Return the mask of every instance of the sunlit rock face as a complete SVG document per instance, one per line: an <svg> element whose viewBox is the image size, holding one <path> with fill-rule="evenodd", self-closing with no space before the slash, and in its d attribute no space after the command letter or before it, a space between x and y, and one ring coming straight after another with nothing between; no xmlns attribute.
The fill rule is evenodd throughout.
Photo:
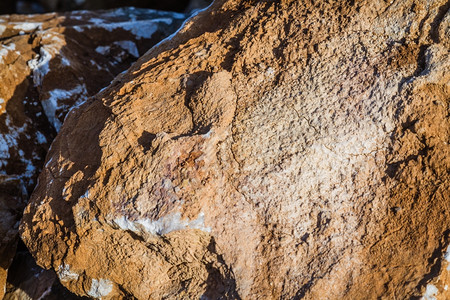
<svg viewBox="0 0 450 300"><path fill-rule="evenodd" d="M436 276L446 266L442 262L448 244L449 216L449 128L448 123L449 81L449 8L446 1L266 1L220 0L190 20L177 34L150 50L106 88L69 113L49 151L46 162L21 224L21 236L41 267L55 270L62 284L75 293L95 298L182 299L240 298L245 299L403 299L438 294L446 288Z"/></svg>
<svg viewBox="0 0 450 300"><path fill-rule="evenodd" d="M32 16L6 15L0 16L0 223L0 298L3 293L8 268L15 253L20 219L28 198L36 183L37 176L42 168L46 153L69 110L81 105L86 99L108 85L115 76L126 69L152 46L175 31L187 17L183 14L171 13L143 9L123 8L115 10L92 12L85 11L62 14L30 15Z"/></svg>

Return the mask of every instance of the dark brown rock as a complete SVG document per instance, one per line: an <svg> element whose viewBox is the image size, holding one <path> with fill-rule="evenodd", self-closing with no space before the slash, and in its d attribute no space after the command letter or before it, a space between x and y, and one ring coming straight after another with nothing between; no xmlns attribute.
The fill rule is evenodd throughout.
<svg viewBox="0 0 450 300"><path fill-rule="evenodd" d="M129 6L155 9L159 10L185 12L186 11L190 11L195 8L203 8L210 4L211 0L167 0L163 1L155 0L116 0L112 1L108 0L40 0L39 2L49 11L54 11L81 10L89 10L108 9Z"/></svg>
<svg viewBox="0 0 450 300"><path fill-rule="evenodd" d="M5 300L30 300L34 299L49 300L58 300L62 299L67 300L80 300L84 299L71 293L60 284L54 271L48 270L44 270L38 266L36 264L32 256L26 251L21 251L19 250L12 265L11 264L8 276L8 281L6 287L6 292L3 298Z"/></svg>
<svg viewBox="0 0 450 300"><path fill-rule="evenodd" d="M28 197L25 187L22 181L19 177L3 175L0 175L0 289L0 296L3 296L3 290L6 285L8 267L11 263L16 252L16 247L19 236L17 234L21 216Z"/></svg>

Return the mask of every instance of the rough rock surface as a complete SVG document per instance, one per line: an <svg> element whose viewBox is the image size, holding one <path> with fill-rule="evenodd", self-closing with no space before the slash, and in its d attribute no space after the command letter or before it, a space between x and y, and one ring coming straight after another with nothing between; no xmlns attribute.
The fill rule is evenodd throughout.
<svg viewBox="0 0 450 300"><path fill-rule="evenodd" d="M310 299L402 299L424 295L444 267L442 262L449 239L449 130L448 117L450 71L449 2L441 0L273 1L221 0L191 20L177 35L151 50L107 88L69 114L48 155L48 159L21 224L22 237L40 266L55 269L62 283L75 293L96 298L135 297L139 299L177 298Z"/></svg>
<svg viewBox="0 0 450 300"><path fill-rule="evenodd" d="M141 55L162 39L175 31L185 19L185 15L141 9L124 8L119 10L91 12L76 12L64 14L50 14L30 16L0 16L0 107L0 299L2 296L8 267L14 255L18 236L18 225L29 194L33 189L38 175L42 167L48 147L59 129L69 109L81 103L107 85L116 75L125 70Z"/></svg>

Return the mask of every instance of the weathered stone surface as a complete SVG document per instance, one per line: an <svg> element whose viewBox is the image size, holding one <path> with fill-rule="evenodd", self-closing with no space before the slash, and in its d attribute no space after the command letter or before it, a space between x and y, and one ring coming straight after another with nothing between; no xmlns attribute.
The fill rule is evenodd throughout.
<svg viewBox="0 0 450 300"><path fill-rule="evenodd" d="M125 70L141 55L163 38L174 32L183 22L186 15L141 9L125 8L111 11L81 12L27 16L0 16L0 117L0 299L3 294L3 289L6 278L6 271L14 255L18 234L18 225L29 194L34 188L37 176L41 169L49 146L69 109L81 103L107 85L116 75Z"/></svg>
<svg viewBox="0 0 450 300"><path fill-rule="evenodd" d="M55 269L64 286L78 294L96 298L133 297L140 299L182 298L307 299L403 299L424 294L427 284L444 268L440 262L449 242L449 126L448 122L449 86L449 4L445 1L284 1L228 1L216 1L211 8L191 20L176 36L149 51L127 72L117 77L110 86L69 114L49 153L48 160L21 224L22 237L40 266Z"/></svg>

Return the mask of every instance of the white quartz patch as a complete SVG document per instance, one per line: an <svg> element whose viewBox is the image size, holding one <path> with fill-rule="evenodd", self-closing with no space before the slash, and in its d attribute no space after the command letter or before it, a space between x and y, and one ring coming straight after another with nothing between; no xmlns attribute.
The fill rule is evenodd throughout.
<svg viewBox="0 0 450 300"><path fill-rule="evenodd" d="M2 45L3 47L4 48L10 51L12 51L16 49L15 45L14 43L10 43L12 44Z"/></svg>
<svg viewBox="0 0 450 300"><path fill-rule="evenodd" d="M163 22L167 24L171 24L173 19L167 18L163 18L161 19L155 19L151 21L145 20L140 20L133 22L120 22L107 24L105 23L95 23L95 25L109 31L112 31L116 29L122 29L130 32L138 38L144 38L148 39L157 31L159 26L158 23Z"/></svg>
<svg viewBox="0 0 450 300"><path fill-rule="evenodd" d="M448 262L450 262L450 244L447 248L447 249L444 255L444 259Z"/></svg>
<svg viewBox="0 0 450 300"><path fill-rule="evenodd" d="M45 299L52 291L52 287L54 286L49 286L41 295L37 300L41 300Z"/></svg>
<svg viewBox="0 0 450 300"><path fill-rule="evenodd" d="M110 50L110 47L108 46L99 46L94 50L98 53L104 55L108 54Z"/></svg>
<svg viewBox="0 0 450 300"><path fill-rule="evenodd" d="M2 36L2 35L6 29L6 26L4 25L0 25L0 36Z"/></svg>
<svg viewBox="0 0 450 300"><path fill-rule="evenodd" d="M139 53L137 47L135 43L131 41L118 41L113 43L116 45L117 45L128 52L128 53L137 58L139 57Z"/></svg>
<svg viewBox="0 0 450 300"><path fill-rule="evenodd" d="M7 55L9 51L6 49L4 49L3 46L1 50L0 48L0 64L4 63L4 59L3 58L7 56L5 55Z"/></svg>
<svg viewBox="0 0 450 300"><path fill-rule="evenodd" d="M50 69L49 64L52 57L50 53L43 47L41 47L40 50L40 54L38 55L33 59L27 62L29 67L33 72L33 77L34 85L37 86L41 86L42 84L43 77L48 73Z"/></svg>
<svg viewBox="0 0 450 300"><path fill-rule="evenodd" d="M44 112L47 117L49 121L54 127L56 131L60 131L59 130L61 126L61 121L57 118L56 111L60 108L58 101L71 98L71 97L75 96L78 98L75 104L75 106L81 103L86 100L87 96L87 91L85 85L80 85L71 90L56 89L50 92L50 97L42 102L42 107L43 105Z"/></svg>
<svg viewBox="0 0 450 300"><path fill-rule="evenodd" d="M88 189L80 198L89 198L89 194L90 194Z"/></svg>
<svg viewBox="0 0 450 300"><path fill-rule="evenodd" d="M8 128L8 133L0 134L0 168L7 165L10 157L10 150L14 149L18 154L18 142L21 135L25 133L26 127L26 123L21 127L13 126L10 116L6 113L5 124ZM22 162L26 164L31 163L22 157L21 158ZM31 166L26 168L30 170ZM23 175L25 176L25 172Z"/></svg>
<svg viewBox="0 0 450 300"><path fill-rule="evenodd" d="M188 229L197 229L209 232L212 230L208 227L205 227L204 222L204 214L205 213L201 212L196 219L191 221L188 219L182 219L180 211L175 213L170 214L160 218L157 220L143 219L131 220L124 216L123 216L112 221L113 224L123 230L128 230L140 235L146 234L155 235L164 235L169 233L173 231Z"/></svg>
<svg viewBox="0 0 450 300"><path fill-rule="evenodd" d="M13 44L3 45L1 45L0 54L0 63L3 63L4 61L3 57L6 57L10 51L14 51L15 49L15 44L11 43Z"/></svg>
<svg viewBox="0 0 450 300"><path fill-rule="evenodd" d="M25 168L25 172L21 175L27 178L31 178L34 175L36 167L34 165L32 161L24 158L22 154L21 161L26 167Z"/></svg>
<svg viewBox="0 0 450 300"><path fill-rule="evenodd" d="M426 287L426 289L425 293L421 299L422 300L436 300L436 298L435 296L437 295L438 291L437 287L432 284L428 284Z"/></svg>
<svg viewBox="0 0 450 300"><path fill-rule="evenodd" d="M61 61L64 66L70 66L70 62L67 58L63 57L61 57Z"/></svg>
<svg viewBox="0 0 450 300"><path fill-rule="evenodd" d="M444 259L448 262L447 271L450 271L450 244L447 248L447 249L444 255Z"/></svg>
<svg viewBox="0 0 450 300"><path fill-rule="evenodd" d="M62 265L58 267L57 274L60 280L64 282L67 281L78 280L79 276L80 275L76 273L71 271L69 265Z"/></svg>
<svg viewBox="0 0 450 300"><path fill-rule="evenodd" d="M92 279L90 290L86 293L90 296L94 298L99 298L107 296L111 292L113 288L113 284L110 280L104 279Z"/></svg>
<svg viewBox="0 0 450 300"><path fill-rule="evenodd" d="M20 23L14 26L13 29L18 30L28 31L32 31L37 29L41 29L41 27L42 23L32 22L22 22L24 23Z"/></svg>
<svg viewBox="0 0 450 300"><path fill-rule="evenodd" d="M90 63L94 66L99 70L103 70L104 68L101 67L98 63L93 60L90 60Z"/></svg>
<svg viewBox="0 0 450 300"><path fill-rule="evenodd" d="M72 28L78 32L83 32L84 30L84 26L73 26Z"/></svg>
<svg viewBox="0 0 450 300"><path fill-rule="evenodd" d="M139 10L132 8L120 8L113 11L101 14L100 18L90 18L89 20L90 24L73 26L72 28L80 33L86 29L98 28L102 28L108 31L112 31L118 29L122 29L130 32L138 38L150 39L160 26L162 22L164 27L172 24L174 19L185 19L186 15L178 13L163 13L149 10L145 10L147 14L150 11L155 14L155 17L159 16L159 18L138 20L138 16L140 15ZM108 23L107 17L114 17L129 18L130 20L118 22ZM77 18L77 16L72 16L71 18Z"/></svg>
<svg viewBox="0 0 450 300"><path fill-rule="evenodd" d="M421 299L422 300L436 300L436 297L439 291L439 290L436 286L432 284L428 284L426 287L425 293L423 295ZM447 248L443 258L447 262L447 266L446 270L449 271L450 271L450 244ZM448 289L448 285L444 285L444 290L446 290ZM439 280L439 279L440 278L436 279Z"/></svg>

